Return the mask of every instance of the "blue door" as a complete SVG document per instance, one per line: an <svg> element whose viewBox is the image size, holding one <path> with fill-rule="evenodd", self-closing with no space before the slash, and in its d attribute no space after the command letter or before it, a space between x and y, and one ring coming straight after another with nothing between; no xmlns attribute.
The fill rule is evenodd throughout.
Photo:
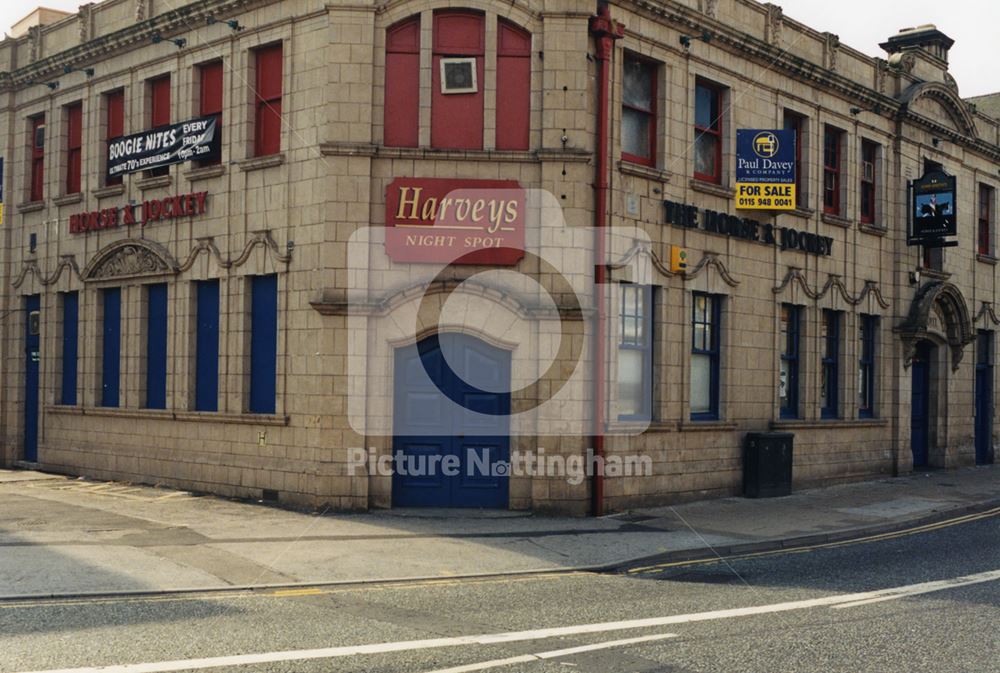
<svg viewBox="0 0 1000 673"><path fill-rule="evenodd" d="M994 463L993 439L993 333L989 331L980 331L977 336L975 395L975 439L976 463L981 465Z"/></svg>
<svg viewBox="0 0 1000 673"><path fill-rule="evenodd" d="M911 437L911 445L914 467L925 467L928 463L929 433L929 390L930 386L929 373L931 347L925 342L920 342L912 362Z"/></svg>
<svg viewBox="0 0 1000 673"><path fill-rule="evenodd" d="M455 334L442 334L429 337L415 345L398 349L395 354L393 505L400 506L504 508L508 505L510 382L510 354L470 336Z"/></svg>
<svg viewBox="0 0 1000 673"><path fill-rule="evenodd" d="M40 355L40 295L31 295L24 298L26 321L25 344L25 393L24 444L24 460L30 462L37 462L38 434L39 375Z"/></svg>

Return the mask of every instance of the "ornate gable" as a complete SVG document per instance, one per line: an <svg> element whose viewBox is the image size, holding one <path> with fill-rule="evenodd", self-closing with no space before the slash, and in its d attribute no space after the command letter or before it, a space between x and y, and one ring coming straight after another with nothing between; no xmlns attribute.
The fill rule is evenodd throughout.
<svg viewBox="0 0 1000 673"><path fill-rule="evenodd" d="M178 263L162 245L144 239L126 239L111 244L97 253L86 266L82 274L84 281L96 281L120 278L128 278L174 274L178 272Z"/></svg>

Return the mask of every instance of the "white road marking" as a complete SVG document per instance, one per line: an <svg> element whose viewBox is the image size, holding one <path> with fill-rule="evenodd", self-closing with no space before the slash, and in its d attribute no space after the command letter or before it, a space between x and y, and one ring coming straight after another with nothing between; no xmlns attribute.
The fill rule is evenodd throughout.
<svg viewBox="0 0 1000 673"><path fill-rule="evenodd" d="M625 646L632 644L641 643L677 637L677 634L665 633L619 640L609 641L588 645L523 655L502 659L486 661L444 669L436 669L427 673L469 673L499 667L522 663L528 663L540 660L557 658L580 653Z"/></svg>
<svg viewBox="0 0 1000 673"><path fill-rule="evenodd" d="M312 649L133 664L36 671L31 673L161 673L195 669L329 658L336 658L468 645L483 645L655 627L807 609L816 607L855 606L877 601L950 589L988 581L1000 580L1000 569L955 578L873 591L824 597L765 605L688 614L510 632Z"/></svg>

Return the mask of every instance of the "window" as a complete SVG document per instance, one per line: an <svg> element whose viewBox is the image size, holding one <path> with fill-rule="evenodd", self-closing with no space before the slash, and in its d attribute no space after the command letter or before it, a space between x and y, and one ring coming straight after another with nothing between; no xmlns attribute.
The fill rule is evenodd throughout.
<svg viewBox="0 0 1000 673"><path fill-rule="evenodd" d="M167 284L161 283L146 286L147 325L146 342L146 408L155 409L166 409L167 353L167 340L168 300Z"/></svg>
<svg viewBox="0 0 1000 673"><path fill-rule="evenodd" d="M214 280L196 281L196 352L195 375L195 411L218 411L219 329L219 280Z"/></svg>
<svg viewBox="0 0 1000 673"><path fill-rule="evenodd" d="M978 206L978 254L988 256L993 256L993 238L992 234L993 224L993 208L994 192L993 188L985 184L979 183Z"/></svg>
<svg viewBox="0 0 1000 673"><path fill-rule="evenodd" d="M806 138L805 134L806 120L804 116L785 109L784 116L784 129L793 131L795 135L795 175L796 197L796 206L800 208L806 207L807 200L806 195L806 189L804 177L806 168L803 158L805 153L805 146Z"/></svg>
<svg viewBox="0 0 1000 673"><path fill-rule="evenodd" d="M60 404L73 406L77 404L78 335L78 326L79 316L78 293L74 291L61 293L63 312L62 337L62 362Z"/></svg>
<svg viewBox="0 0 1000 673"><path fill-rule="evenodd" d="M626 53L623 62L622 128L622 155L625 160L648 165L654 165L656 161L656 141L657 119L656 112L658 67L653 63L638 58Z"/></svg>
<svg viewBox="0 0 1000 673"><path fill-rule="evenodd" d="M482 14L464 11L445 10L434 13L431 106L431 145L436 148L463 149L482 149L484 124L484 93L481 85L466 93L447 93L445 85L442 61L450 61L454 59L472 59L475 68L470 68L474 81L479 83L484 82L485 22Z"/></svg>
<svg viewBox="0 0 1000 673"><path fill-rule="evenodd" d="M103 308L102 378L101 406L108 407L119 407L120 382L121 308L121 288L108 288L102 290Z"/></svg>
<svg viewBox="0 0 1000 673"><path fill-rule="evenodd" d="M693 296L691 379L690 395L691 415L692 420L714 420L719 418L719 372L720 338L720 315L721 297L696 292Z"/></svg>
<svg viewBox="0 0 1000 673"><path fill-rule="evenodd" d="M30 164L30 172L29 201L41 201L44 196L44 155L45 133L45 118L44 113L31 118L29 122L30 126L29 148Z"/></svg>
<svg viewBox="0 0 1000 673"><path fill-rule="evenodd" d="M384 145L394 147L417 147L419 142L419 113L420 21L417 15L387 29L386 40L385 87L384 98Z"/></svg>
<svg viewBox="0 0 1000 673"><path fill-rule="evenodd" d="M860 315L859 344L859 366L858 401L859 417L866 418L872 418L875 414L876 386L876 339L878 323L878 317L871 315Z"/></svg>
<svg viewBox="0 0 1000 673"><path fill-rule="evenodd" d="M780 330L782 347L779 377L779 388L780 414L782 418L799 418L798 392L800 332L801 322L801 308L790 304L781 304L781 323Z"/></svg>
<svg viewBox="0 0 1000 673"><path fill-rule="evenodd" d="M876 222L877 167L878 147L876 143L866 140L862 140L861 145L860 218L860 222L872 224Z"/></svg>
<svg viewBox="0 0 1000 673"><path fill-rule="evenodd" d="M251 301L250 332L250 390L248 410L253 413L275 414L276 400L277 324L277 275L253 276L250 281Z"/></svg>
<svg viewBox="0 0 1000 673"><path fill-rule="evenodd" d="M147 81L150 105L149 112L149 128L155 128L171 124L171 118L170 110L171 102L170 75L164 75ZM148 177L169 175L169 166L162 166L145 171Z"/></svg>
<svg viewBox="0 0 1000 673"><path fill-rule="evenodd" d="M824 309L820 329L820 335L823 351L821 365L820 395L821 417L830 419L839 417L839 356L840 324L841 312Z"/></svg>
<svg viewBox="0 0 1000 673"><path fill-rule="evenodd" d="M82 102L77 102L66 107L67 160L65 190L65 194L75 194L81 192L81 175L82 157L81 153L82 141Z"/></svg>
<svg viewBox="0 0 1000 673"><path fill-rule="evenodd" d="M630 284L621 284L621 316L618 358L618 384L619 418L623 420L647 420L651 417L652 399L652 287Z"/></svg>
<svg viewBox="0 0 1000 673"><path fill-rule="evenodd" d="M718 183L722 182L722 130L721 107L721 88L699 80L696 85L695 106L695 179Z"/></svg>
<svg viewBox="0 0 1000 673"><path fill-rule="evenodd" d="M254 156L264 156L279 153L281 148L282 88L282 46L281 43L255 50L255 119Z"/></svg>
<svg viewBox="0 0 1000 673"><path fill-rule="evenodd" d="M116 139L124 135L124 90L119 90L105 94L106 124L106 142L104 156L107 157L107 146ZM112 177L105 176L105 185L109 186L122 184L123 177L120 175Z"/></svg>
<svg viewBox="0 0 1000 673"><path fill-rule="evenodd" d="M531 49L531 34L503 19L498 19L496 101L497 99L496 130L496 147L500 150L529 150L530 112Z"/></svg>
<svg viewBox="0 0 1000 673"><path fill-rule="evenodd" d="M203 117L214 117L216 121L216 133L221 133L222 125L223 99L223 61L214 61L209 63L203 64L198 67L199 85L199 115ZM200 166L216 165L222 162L220 158L199 161Z"/></svg>
<svg viewBox="0 0 1000 673"><path fill-rule="evenodd" d="M823 185L824 212L835 215L841 215L841 148L843 132L828 125L824 127L824 162Z"/></svg>

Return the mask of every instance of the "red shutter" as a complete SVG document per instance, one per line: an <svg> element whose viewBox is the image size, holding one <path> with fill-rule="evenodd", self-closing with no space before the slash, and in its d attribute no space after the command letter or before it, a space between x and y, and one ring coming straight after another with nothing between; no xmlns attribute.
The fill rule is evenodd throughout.
<svg viewBox="0 0 1000 673"><path fill-rule="evenodd" d="M530 106L531 34L501 19L498 26L496 114L496 148L503 150L525 150L529 149Z"/></svg>
<svg viewBox="0 0 1000 673"><path fill-rule="evenodd" d="M150 81L151 105L150 127L155 127L170 124L170 76L168 75Z"/></svg>
<svg viewBox="0 0 1000 673"><path fill-rule="evenodd" d="M419 140L419 72L420 26L419 17L414 17L387 29L384 106L384 145L398 147L417 147Z"/></svg>
<svg viewBox="0 0 1000 673"><path fill-rule="evenodd" d="M282 92L282 46L279 44L256 50L256 108L255 131L255 155L263 156L280 152Z"/></svg>
<svg viewBox="0 0 1000 673"><path fill-rule="evenodd" d="M482 149L484 118L483 108L485 23L482 14L456 11L441 11L434 14L434 50L432 66L432 104L431 143L434 148L468 149ZM475 57L476 64L477 91L473 93L445 94L441 93L441 59L450 57Z"/></svg>
<svg viewBox="0 0 1000 673"><path fill-rule="evenodd" d="M31 176L29 201L42 201L44 194L44 168L45 118L43 114L31 119L31 135L29 142L31 161Z"/></svg>
<svg viewBox="0 0 1000 673"><path fill-rule="evenodd" d="M67 106L67 169L65 191L68 194L80 193L81 189L81 173L82 121L82 103L78 103Z"/></svg>
<svg viewBox="0 0 1000 673"><path fill-rule="evenodd" d="M124 92L121 90L106 94L105 98L107 113L107 127L106 140L109 141L124 135ZM109 186L122 184L122 176L118 176L113 178L107 178L105 184Z"/></svg>
<svg viewBox="0 0 1000 673"><path fill-rule="evenodd" d="M221 60L199 66L200 85L199 90L199 115L204 116L215 116L217 120L217 133L221 133L223 90L223 65ZM217 159L212 161L200 161L199 165L204 166L218 164L222 161Z"/></svg>

